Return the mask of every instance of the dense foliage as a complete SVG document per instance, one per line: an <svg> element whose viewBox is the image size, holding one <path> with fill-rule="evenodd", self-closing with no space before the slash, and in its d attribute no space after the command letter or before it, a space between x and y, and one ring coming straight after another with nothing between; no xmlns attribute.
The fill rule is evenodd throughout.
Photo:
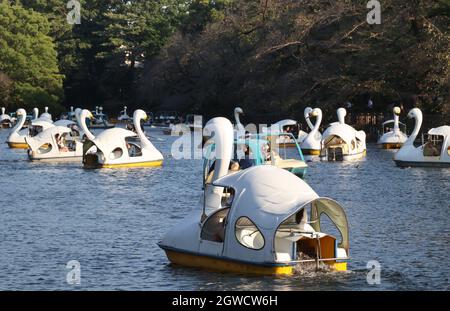
<svg viewBox="0 0 450 311"><path fill-rule="evenodd" d="M0 104L7 106L31 106L43 103L50 106L54 106L59 103L63 96L62 83L62 77L58 67L56 51L52 39L49 35L50 25L47 19L41 15L25 9L18 5L10 5L5 2L0 2Z"/></svg>
<svg viewBox="0 0 450 311"><path fill-rule="evenodd" d="M51 105L87 107L103 105L106 111L117 112L124 105L152 110L174 110L199 112L209 115L228 113L238 104L255 116L280 115L299 116L305 105L318 105L325 109L333 109L350 101L355 111L365 110L369 99L373 100L376 110L384 110L393 103L402 104L407 108L416 105L431 113L450 114L449 77L449 24L450 0L382 0L381 25L369 25L366 20L368 0L342 0L336 1L314 0L155 0L81 0L81 24L70 25L67 21L67 0L0 0L0 102L11 108Z"/></svg>

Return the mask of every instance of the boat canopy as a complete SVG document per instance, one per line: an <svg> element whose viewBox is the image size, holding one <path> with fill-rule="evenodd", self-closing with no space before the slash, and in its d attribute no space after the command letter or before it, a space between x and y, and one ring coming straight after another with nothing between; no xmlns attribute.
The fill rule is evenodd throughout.
<svg viewBox="0 0 450 311"><path fill-rule="evenodd" d="M275 125L279 126L281 129L286 126L293 126L298 124L298 122L294 120L290 119L287 119L279 121L274 124Z"/></svg>
<svg viewBox="0 0 450 311"><path fill-rule="evenodd" d="M363 136L362 133L357 136L357 133L354 128L346 124L338 123L338 122L331 125L331 126L326 129L322 136L324 140L325 144L326 144L335 136L337 136L341 138L346 144L351 145L352 140L356 137L357 138L361 140L362 140Z"/></svg>
<svg viewBox="0 0 450 311"><path fill-rule="evenodd" d="M392 120L388 120L382 123L382 125L383 127L389 124L391 124L395 123L395 120L391 119ZM399 123L398 121L399 125L405 126L406 128L406 124L399 121Z"/></svg>
<svg viewBox="0 0 450 311"><path fill-rule="evenodd" d="M73 121L65 119L63 119L61 120L55 121L53 124L56 126L63 126L68 127L72 125L73 125L77 124Z"/></svg>
<svg viewBox="0 0 450 311"><path fill-rule="evenodd" d="M48 121L41 120L37 119L39 120L32 120L31 125L34 126L38 127L42 127L43 131L49 128L54 127L53 123L48 122Z"/></svg>
<svg viewBox="0 0 450 311"><path fill-rule="evenodd" d="M446 126L442 126L435 128L430 129L428 132L429 135L440 135L445 137L449 137L450 135L450 126L444 125Z"/></svg>
<svg viewBox="0 0 450 311"><path fill-rule="evenodd" d="M126 138L138 136L134 132L121 128L116 127L104 131L99 134L93 141L87 139L83 145L83 155L94 145L101 150L104 154L108 154L118 147L123 147Z"/></svg>
<svg viewBox="0 0 450 311"><path fill-rule="evenodd" d="M268 230L274 229L287 217L298 211L301 207L315 199L319 198L312 188L305 182L290 172L271 166L262 165L249 168L220 178L213 183L215 186L233 188L235 192L236 204L236 209L233 214L237 217L245 216L251 219L259 228Z"/></svg>
<svg viewBox="0 0 450 311"><path fill-rule="evenodd" d="M272 242L278 229L284 222L297 213L303 211L310 211L309 223L316 232L321 232L321 216L325 214L334 224L341 235L342 239L338 242L338 246L345 249L348 255L349 243L349 234L347 218L344 210L339 203L329 198L319 197L311 187L305 182L291 173L273 166L266 166L262 165L250 168L227 175L212 182L215 186L228 188L234 190L234 200L228 218L229 224L236 224L241 218L252 222L266 240L263 247L264 256L271 259L273 248Z"/></svg>
<svg viewBox="0 0 450 311"><path fill-rule="evenodd" d="M60 126L54 126L50 128L41 132L37 135L33 137L26 137L26 141L29 145L32 150L35 150L39 148L44 144L51 143L55 143L56 145L55 136L56 134L62 135L66 133L70 133L71 131L68 127Z"/></svg>
<svg viewBox="0 0 450 311"><path fill-rule="evenodd" d="M330 219L336 226L340 233L341 233L342 239L339 243L338 246L345 249L348 255L349 245L349 238L348 221L344 210L342 206L337 202L331 199L327 198L319 198L311 202L311 217L310 222L315 231L321 232L320 223L321 225L320 219L322 214L327 215Z"/></svg>

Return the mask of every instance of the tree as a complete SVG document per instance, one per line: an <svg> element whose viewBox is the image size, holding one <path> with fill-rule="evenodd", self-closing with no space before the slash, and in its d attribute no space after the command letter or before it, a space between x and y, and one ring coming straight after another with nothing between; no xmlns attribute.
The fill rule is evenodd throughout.
<svg viewBox="0 0 450 311"><path fill-rule="evenodd" d="M10 4L3 0L0 4L0 52L0 70L9 77L13 83L13 90L9 102L14 108L21 107L29 109L34 107L47 105L55 109L61 109L60 102L63 97L62 82L63 77L59 72L55 47L52 38L48 35L50 31L50 25L47 19L40 14L24 8L20 5Z"/></svg>
<svg viewBox="0 0 450 311"><path fill-rule="evenodd" d="M369 97L374 99L376 109L382 111L394 102L404 102L406 108L416 105L422 107L426 112L443 113L450 103L449 88L449 60L450 50L448 30L447 0L413 0L399 5L397 0L382 1L382 25L371 25L367 23L367 1L332 1L312 0L300 1L278 0L251 0L246 2L232 1L221 13L221 17L210 22L199 32L184 33L182 28L172 39L159 58L145 74L141 89L143 98L153 95L156 109L172 104L182 110L190 110L216 115L232 111L233 106L239 105L256 115L266 115L272 119L284 116L301 117L305 106L310 105L319 106L325 110L325 116L335 117L334 109L349 100L354 104L355 109L365 109Z"/></svg>

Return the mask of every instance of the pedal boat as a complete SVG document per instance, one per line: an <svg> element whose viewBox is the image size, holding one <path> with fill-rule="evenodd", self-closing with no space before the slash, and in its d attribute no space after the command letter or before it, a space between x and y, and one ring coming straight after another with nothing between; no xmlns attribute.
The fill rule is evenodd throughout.
<svg viewBox="0 0 450 311"><path fill-rule="evenodd" d="M378 140L378 144L384 149L400 149L403 144L405 143L408 138L406 134L406 125L400 122L399 121L399 117L401 110L398 106L393 108L394 119L386 121L382 124L382 134Z"/></svg>
<svg viewBox="0 0 450 311"><path fill-rule="evenodd" d="M324 132L322 136L320 159L323 161L328 161L332 162L339 161L345 161L358 160L364 158L366 155L366 135L364 131L357 131L352 127L345 123L346 110L342 108L337 109L338 121L331 124Z"/></svg>
<svg viewBox="0 0 450 311"><path fill-rule="evenodd" d="M95 137L91 133L85 141L83 148L83 163L85 168L119 168L142 167L150 167L161 166L163 162L163 156L160 151L156 149L143 132L141 126L141 120L146 120L148 115L142 110L135 110L133 120L136 133L132 131L117 127L105 130ZM82 128L86 131L88 129Z"/></svg>
<svg viewBox="0 0 450 311"><path fill-rule="evenodd" d="M303 141L300 146L304 156L320 156L322 135L319 131L322 119L322 111L319 107L312 110L305 116L306 120L309 120L314 117L316 118L314 125L312 129L307 136Z"/></svg>
<svg viewBox="0 0 450 311"><path fill-rule="evenodd" d="M16 124L13 128L10 134L7 139L6 143L8 144L9 148L18 149L28 149L28 145L24 138L29 137L33 137L37 135L41 132L45 130L54 126L52 123L38 119L31 120L31 125L27 128L23 128L27 117L25 109L18 109L16 114L18 119Z"/></svg>
<svg viewBox="0 0 450 311"><path fill-rule="evenodd" d="M6 110L3 106L1 109L0 120L0 128L6 129L12 127L13 121L11 117L7 113L6 115Z"/></svg>
<svg viewBox="0 0 450 311"><path fill-rule="evenodd" d="M28 152L28 156L31 161L82 161L83 144L81 140L82 136L79 131L70 127L77 124L75 122L68 120L60 120L55 122L53 127L48 128L34 137L24 137L29 147ZM63 147L59 146L56 137L60 136L64 145Z"/></svg>
<svg viewBox="0 0 450 311"><path fill-rule="evenodd" d="M341 205L332 199L319 197L308 184L293 174L285 170L269 165L256 166L229 174L228 170L232 153L233 126L226 118L214 118L206 125L214 128L216 151L209 161L214 164L214 173L210 182L204 181L204 191L197 208L166 234L158 244L165 252L170 262L177 265L244 274L283 275L291 275L311 264L318 268L326 268L338 271L346 271L349 257L349 238L347 217ZM321 232L321 221L325 218L333 223L340 237L335 237L329 233Z"/></svg>
<svg viewBox="0 0 450 311"><path fill-rule="evenodd" d="M423 116L421 110L417 108L413 108L408 114L408 118L415 118L415 127L408 139L394 156L394 161L398 167L450 167L450 126L446 125L430 129L427 134L427 139L418 147L414 146L414 142L418 135L422 124Z"/></svg>

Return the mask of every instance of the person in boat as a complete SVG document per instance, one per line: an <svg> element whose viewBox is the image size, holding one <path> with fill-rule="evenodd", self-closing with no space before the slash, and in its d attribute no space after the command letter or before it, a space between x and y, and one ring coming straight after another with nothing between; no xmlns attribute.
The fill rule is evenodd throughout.
<svg viewBox="0 0 450 311"><path fill-rule="evenodd" d="M250 149L248 145L244 145L243 150L245 155L244 158L240 159L239 162L240 169L245 169L251 167L255 165L255 161L251 156Z"/></svg>
<svg viewBox="0 0 450 311"><path fill-rule="evenodd" d="M424 149L424 156L439 156L440 154L440 149L431 141L429 141L425 144Z"/></svg>
<svg viewBox="0 0 450 311"><path fill-rule="evenodd" d="M60 152L68 152L69 150L65 143L63 136L62 137L59 133L55 135L55 139Z"/></svg>
<svg viewBox="0 0 450 311"><path fill-rule="evenodd" d="M261 146L262 150L261 150L264 157L265 161L270 161L271 159L271 152L270 145L271 144L267 143Z"/></svg>

